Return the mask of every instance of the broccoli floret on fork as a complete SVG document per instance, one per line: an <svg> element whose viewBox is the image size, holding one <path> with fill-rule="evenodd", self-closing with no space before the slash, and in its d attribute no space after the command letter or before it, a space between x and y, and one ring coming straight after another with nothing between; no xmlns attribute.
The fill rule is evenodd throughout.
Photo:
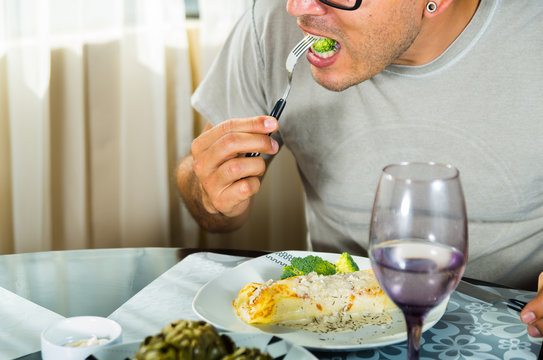
<svg viewBox="0 0 543 360"><path fill-rule="evenodd" d="M332 39L328 38L321 38L315 42L312 46L313 50L320 53L324 53L335 49L336 41Z"/></svg>

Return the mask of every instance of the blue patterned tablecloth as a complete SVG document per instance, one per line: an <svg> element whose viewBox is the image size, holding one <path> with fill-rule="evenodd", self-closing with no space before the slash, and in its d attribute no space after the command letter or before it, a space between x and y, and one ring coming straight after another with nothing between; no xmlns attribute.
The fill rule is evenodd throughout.
<svg viewBox="0 0 543 360"><path fill-rule="evenodd" d="M443 360L464 359L521 359L526 360L537 359L542 343L541 339L532 338L527 334L526 327L519 319L519 313L501 304L493 306L477 300L458 292L454 292L451 297L446 311L441 320L433 327L424 333L421 343L421 359L439 359ZM406 341L398 344L374 349L350 352L319 352L315 353L319 359L332 360L381 359L394 360L407 358L407 348ZM483 287L496 293L500 293L508 298L513 298L527 302L533 298L535 293L524 291L497 288Z"/></svg>

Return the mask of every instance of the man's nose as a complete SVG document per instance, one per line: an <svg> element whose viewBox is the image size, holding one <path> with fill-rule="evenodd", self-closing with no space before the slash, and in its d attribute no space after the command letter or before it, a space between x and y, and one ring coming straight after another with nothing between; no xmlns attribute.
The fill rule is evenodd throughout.
<svg viewBox="0 0 543 360"><path fill-rule="evenodd" d="M326 5L322 3L318 0L288 0L287 6L287 10L291 15L296 17L306 15L323 15L327 10Z"/></svg>

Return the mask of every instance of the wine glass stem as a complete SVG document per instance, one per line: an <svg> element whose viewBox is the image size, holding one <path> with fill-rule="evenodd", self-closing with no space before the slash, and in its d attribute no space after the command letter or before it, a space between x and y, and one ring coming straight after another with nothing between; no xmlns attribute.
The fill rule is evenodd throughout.
<svg viewBox="0 0 543 360"><path fill-rule="evenodd" d="M415 315L405 314L406 321L407 325L408 337L408 360L418 360L420 351L420 339L421 341L422 328L424 317Z"/></svg>

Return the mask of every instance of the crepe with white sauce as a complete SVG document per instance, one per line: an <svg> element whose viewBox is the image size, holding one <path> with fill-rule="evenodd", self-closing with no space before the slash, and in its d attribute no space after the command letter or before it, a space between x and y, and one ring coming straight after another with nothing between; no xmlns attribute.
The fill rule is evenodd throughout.
<svg viewBox="0 0 543 360"><path fill-rule="evenodd" d="M241 289L233 303L234 308L238 316L245 322L252 325L263 324L274 324L318 332L330 332L352 330L368 325L375 325L386 324L392 321L391 311L397 310L396 306L384 293L371 270L361 270L356 272L331 275L319 275L315 273L275 281L271 280L263 284L257 283L250 283Z"/></svg>

